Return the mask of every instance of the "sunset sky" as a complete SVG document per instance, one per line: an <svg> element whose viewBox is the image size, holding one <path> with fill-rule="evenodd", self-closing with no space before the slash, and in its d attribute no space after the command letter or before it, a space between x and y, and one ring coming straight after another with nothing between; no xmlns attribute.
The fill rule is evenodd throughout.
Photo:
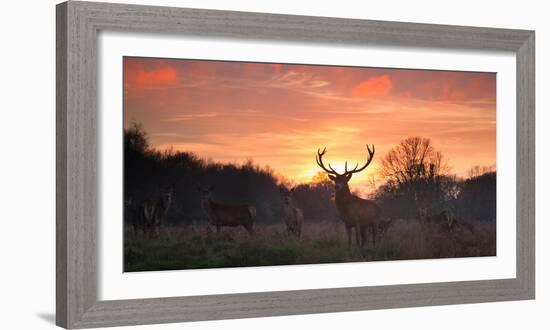
<svg viewBox="0 0 550 330"><path fill-rule="evenodd" d="M353 164L366 160L366 143L375 145L376 153L372 164L363 174L354 177L351 183L359 184L374 175L378 184L383 182L376 175L380 160L389 150L403 139L410 136L430 137L436 149L442 152L451 166L451 172L463 176L474 165L492 166L496 164L496 74L482 73L280 64L160 59L124 57L124 123L126 128L134 122L141 123L148 133L153 147L160 149L172 147L177 150L194 152L200 157L220 162L242 163L249 160L261 166L269 166L277 173L298 182L307 182L319 171L314 156L317 148L327 146L326 161L341 170L346 159Z"/></svg>

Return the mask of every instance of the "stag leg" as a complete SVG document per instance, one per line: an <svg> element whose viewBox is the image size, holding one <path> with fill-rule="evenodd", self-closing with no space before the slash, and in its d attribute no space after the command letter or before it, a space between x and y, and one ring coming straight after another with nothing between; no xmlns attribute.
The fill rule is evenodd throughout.
<svg viewBox="0 0 550 330"><path fill-rule="evenodd" d="M355 230L356 242L359 248L360 247L362 246L361 238L360 229L361 226L358 223L355 227Z"/></svg>
<svg viewBox="0 0 550 330"><path fill-rule="evenodd" d="M243 225L243 226L247 231L248 233L251 237L254 236L254 231L252 225L252 224L248 225Z"/></svg>
<svg viewBox="0 0 550 330"><path fill-rule="evenodd" d="M351 237L351 226L346 226L346 229L348 241L348 247L351 247L352 240Z"/></svg>
<svg viewBox="0 0 550 330"><path fill-rule="evenodd" d="M207 224L205 228L205 232L207 237L211 235L213 232L212 228L211 228L210 224Z"/></svg>
<svg viewBox="0 0 550 330"><path fill-rule="evenodd" d="M300 236L298 224L294 223L292 227L292 236L294 237L298 237Z"/></svg>
<svg viewBox="0 0 550 330"><path fill-rule="evenodd" d="M362 246L363 248L367 241L367 233L368 235L367 229L369 229L365 226L361 226L360 228L361 240L361 248Z"/></svg>

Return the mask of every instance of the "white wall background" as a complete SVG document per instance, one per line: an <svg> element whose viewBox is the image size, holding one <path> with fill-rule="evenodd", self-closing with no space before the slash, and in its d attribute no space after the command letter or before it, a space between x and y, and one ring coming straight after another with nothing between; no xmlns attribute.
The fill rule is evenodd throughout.
<svg viewBox="0 0 550 330"><path fill-rule="evenodd" d="M55 8L56 1L28 0L5 2L0 13L2 44L0 67L0 146L1 150L0 169L0 301L4 312L0 318L0 329L54 329L55 293ZM255 329L307 328L332 329L344 327L398 329L403 328L442 329L548 329L550 325L550 258L550 240L544 238L550 228L545 222L549 215L547 204L548 195L542 188L550 183L548 171L550 157L544 141L550 139L550 132L544 129L549 120L550 96L550 22L544 1L528 0L510 2L498 1L425 1L389 0L377 2L342 0L325 2L288 0L267 1L237 0L135 1L110 1L189 7L387 20L528 29L536 30L537 50L537 299L533 301L496 303L298 316L147 326L141 327L149 329Z"/></svg>

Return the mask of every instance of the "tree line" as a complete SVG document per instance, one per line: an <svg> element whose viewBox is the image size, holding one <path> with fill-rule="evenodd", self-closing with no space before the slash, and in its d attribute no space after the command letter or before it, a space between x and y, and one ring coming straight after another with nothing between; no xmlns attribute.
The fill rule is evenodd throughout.
<svg viewBox="0 0 550 330"><path fill-rule="evenodd" d="M281 222L283 206L279 190L280 185L290 186L288 182L279 177L269 168L262 168L250 161L243 164L225 164L205 160L190 152L168 150L160 151L151 147L147 133L140 124L135 123L124 131L124 198L138 201L156 197L164 189L173 189L173 202L166 221L172 224L202 223L206 219L200 204L199 187L213 186L215 198L226 203L253 204L257 210L257 223L274 223ZM419 208L425 208L430 212L436 212L443 209L450 210L466 221L493 221L496 217L496 173L493 168L473 168L468 178L463 179L451 174L442 154L434 148L429 138L411 137L404 140L381 159L381 174L386 181L373 194L372 198L382 207L384 218L415 218ZM321 222L338 221L338 214L333 201L334 186L323 173L310 183L297 185L293 196L308 222Z"/></svg>

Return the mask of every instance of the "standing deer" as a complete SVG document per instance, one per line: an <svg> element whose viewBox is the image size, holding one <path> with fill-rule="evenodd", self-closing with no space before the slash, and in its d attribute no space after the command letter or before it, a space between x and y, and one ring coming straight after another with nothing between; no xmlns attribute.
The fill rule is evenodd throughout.
<svg viewBox="0 0 550 330"><path fill-rule="evenodd" d="M345 223L348 239L348 245L351 246L352 238L351 230L355 227L356 241L361 248L365 243L367 239L367 230L370 229L373 237L373 246L376 246L376 236L381 220L381 209L375 202L357 197L351 193L348 184L353 174L361 172L368 167L372 160L375 152L374 145L372 149L367 145L369 157L366 163L358 169L359 163L352 170L348 170L346 160L345 165L345 169L343 174L337 173L328 163L328 168L324 165L322 157L326 154L326 147L322 151L318 150L316 157L316 162L324 171L328 173L328 177L335 183L335 203L341 219Z"/></svg>
<svg viewBox="0 0 550 330"><path fill-rule="evenodd" d="M154 203L152 209L148 213L153 216L149 218L153 221L148 221L150 229L150 233L159 236L160 234L160 229L164 224L167 214L172 202L173 194L173 189L162 192L158 198Z"/></svg>
<svg viewBox="0 0 550 330"><path fill-rule="evenodd" d="M126 204L128 208L135 234L137 235L140 230L142 231L144 236L152 237L160 235L160 229L165 221L166 216L172 202L173 196L173 190L169 189L161 192L157 198L151 198L139 203L132 199L127 200Z"/></svg>
<svg viewBox="0 0 550 330"><path fill-rule="evenodd" d="M254 235L253 226L254 219L256 216L256 210L255 206L243 204L239 205L219 203L213 200L212 196L213 186L205 188L197 187L201 195L201 202L203 210L208 219L208 222L215 227L218 234L223 226L232 227L242 226L246 229L250 236Z"/></svg>
<svg viewBox="0 0 550 330"><path fill-rule="evenodd" d="M284 219L286 226L288 235L294 235L300 239L301 234L302 226L304 219L302 210L294 205L294 201L293 194L295 190L295 187L289 190L284 187L280 187L280 192L283 199L283 203Z"/></svg>

